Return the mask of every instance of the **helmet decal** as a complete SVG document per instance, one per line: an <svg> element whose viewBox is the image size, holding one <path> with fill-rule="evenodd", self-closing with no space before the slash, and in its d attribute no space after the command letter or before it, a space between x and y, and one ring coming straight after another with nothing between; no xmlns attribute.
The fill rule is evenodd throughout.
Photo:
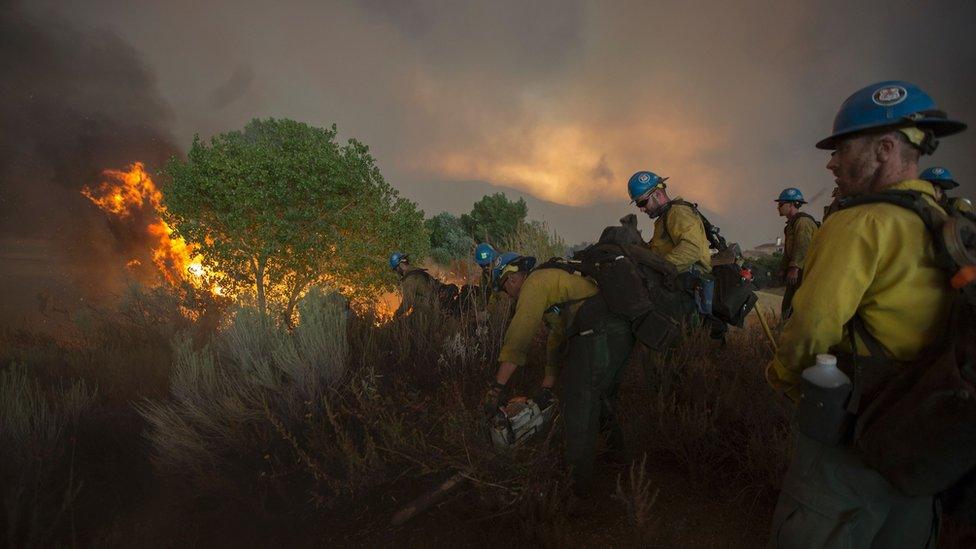
<svg viewBox="0 0 976 549"><path fill-rule="evenodd" d="M945 169L940 167L936 167L931 170L934 175L941 175L945 173Z"/></svg>
<svg viewBox="0 0 976 549"><path fill-rule="evenodd" d="M641 183L645 183L649 182L651 178L650 174L645 172L640 175L638 179Z"/></svg>
<svg viewBox="0 0 976 549"><path fill-rule="evenodd" d="M896 105L904 101L908 96L908 92L903 86L895 85L890 85L879 88L872 93L872 101L876 104L883 107L888 107Z"/></svg>

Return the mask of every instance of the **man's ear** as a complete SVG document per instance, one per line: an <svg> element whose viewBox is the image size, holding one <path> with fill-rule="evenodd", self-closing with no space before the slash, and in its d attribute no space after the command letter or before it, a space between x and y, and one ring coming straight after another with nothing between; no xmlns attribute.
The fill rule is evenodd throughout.
<svg viewBox="0 0 976 549"><path fill-rule="evenodd" d="M892 154L897 154L898 148L898 144L895 137L890 134L884 134L877 139L874 145L877 159L883 162L889 159Z"/></svg>

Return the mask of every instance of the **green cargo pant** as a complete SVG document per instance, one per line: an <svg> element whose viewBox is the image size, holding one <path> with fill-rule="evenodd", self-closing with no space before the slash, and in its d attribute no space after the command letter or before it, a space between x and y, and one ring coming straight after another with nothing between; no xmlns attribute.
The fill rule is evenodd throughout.
<svg viewBox="0 0 976 549"><path fill-rule="evenodd" d="M617 392L626 363L634 346L634 340L629 324L624 320L607 312L591 318L578 334L572 336L568 339L564 367L560 375L565 435L565 461L571 468L577 492L588 492L594 466L597 438L601 432L606 434L608 443L614 449L622 449L623 435L617 420L615 408Z"/></svg>
<svg viewBox="0 0 976 549"><path fill-rule="evenodd" d="M795 294L802 282L803 278L803 270L801 269L799 273L799 277L795 285L786 284L783 299L781 305L781 322L785 322L786 319L788 319L792 312L792 301Z"/></svg>
<svg viewBox="0 0 976 549"><path fill-rule="evenodd" d="M907 548L935 548L938 534L938 510L933 497L913 497L902 494L877 472L864 464L854 450L847 446L827 446L797 432L795 453L785 477L773 519L770 548L863 548L868 549Z"/></svg>

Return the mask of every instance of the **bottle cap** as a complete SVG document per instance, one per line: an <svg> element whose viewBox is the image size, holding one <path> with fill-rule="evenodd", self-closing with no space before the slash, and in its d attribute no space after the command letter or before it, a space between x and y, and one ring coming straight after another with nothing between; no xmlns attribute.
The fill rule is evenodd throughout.
<svg viewBox="0 0 976 549"><path fill-rule="evenodd" d="M836 366L837 362L837 358L831 354L816 354L816 366Z"/></svg>

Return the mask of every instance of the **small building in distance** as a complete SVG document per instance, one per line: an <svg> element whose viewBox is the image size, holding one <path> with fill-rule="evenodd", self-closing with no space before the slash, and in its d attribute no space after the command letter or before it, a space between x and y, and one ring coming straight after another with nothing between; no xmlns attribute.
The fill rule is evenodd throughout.
<svg viewBox="0 0 976 549"><path fill-rule="evenodd" d="M783 247L782 238L778 237L774 243L765 243L757 246L753 249L744 251L743 255L747 258L753 259L765 256L771 256L778 253L783 254Z"/></svg>

